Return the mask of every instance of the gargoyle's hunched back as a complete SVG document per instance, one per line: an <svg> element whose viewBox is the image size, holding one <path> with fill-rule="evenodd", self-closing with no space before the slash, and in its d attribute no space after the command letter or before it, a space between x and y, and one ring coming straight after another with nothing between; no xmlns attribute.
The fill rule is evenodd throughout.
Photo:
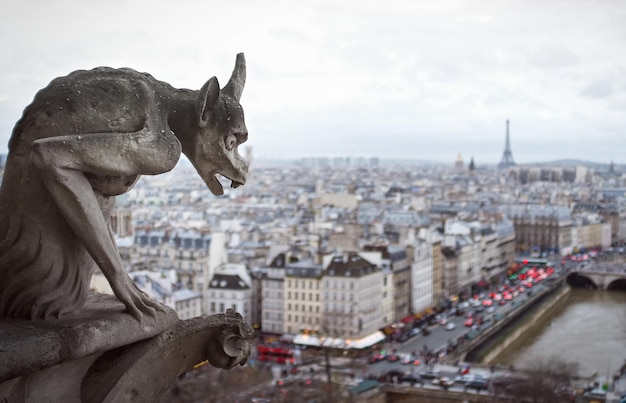
<svg viewBox="0 0 626 403"><path fill-rule="evenodd" d="M36 95L13 130L0 196L0 317L37 318L57 317L81 308L85 302L92 273L97 265L105 275L114 292L129 312L139 320L161 307L137 289L125 272L108 224L115 196L128 191L142 174L155 175L171 170L182 152L186 154L211 191L217 195L224 193L217 174L230 178L234 188L246 182L248 165L238 152L238 146L247 139L243 110L239 102L245 81L245 58L239 53L233 73L227 85L221 88L216 78L212 76L199 91L177 89L146 74L129 69L99 68L87 71L78 71L54 80Z"/></svg>

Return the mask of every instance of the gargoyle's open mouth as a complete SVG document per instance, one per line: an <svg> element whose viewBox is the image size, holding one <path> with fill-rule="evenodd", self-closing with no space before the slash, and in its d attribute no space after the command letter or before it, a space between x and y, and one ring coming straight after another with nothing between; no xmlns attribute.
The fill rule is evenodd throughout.
<svg viewBox="0 0 626 403"><path fill-rule="evenodd" d="M224 189L220 178L224 178L226 180L230 180L231 182L230 188L236 188L243 185L244 183L227 177L223 175L217 173L212 175L206 183L210 191L215 195L219 196L224 194Z"/></svg>

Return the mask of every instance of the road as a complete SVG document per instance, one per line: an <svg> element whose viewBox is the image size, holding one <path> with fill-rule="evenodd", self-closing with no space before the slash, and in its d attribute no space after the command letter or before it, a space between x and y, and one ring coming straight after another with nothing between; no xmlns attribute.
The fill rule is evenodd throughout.
<svg viewBox="0 0 626 403"><path fill-rule="evenodd" d="M402 357L415 352L420 352L426 349L433 351L445 351L449 344L464 335L472 331L472 328L464 326L465 314L461 316L448 316L447 321L455 324L455 328L451 330L446 330L444 326L438 325L429 326L430 334L427 336L420 334L403 343L398 343L394 342L386 344L387 354L395 349L396 353ZM493 323L493 319L496 315L505 314L519 306L528 300L529 296L535 293L535 287L541 287L541 284L528 290L512 300L507 301L503 306L494 301L492 313L485 310L481 312L476 312L476 308L467 308L466 313L471 312L475 315L482 315L486 323L485 328ZM422 362L419 366L408 365L404 365L399 362L392 362L382 361L374 364L368 364L368 368L363 371L370 375L380 376L392 369L402 369L406 372L411 371L418 374L424 374L428 369ZM562 270L559 266L555 272L547 281L552 281L562 275L567 270ZM454 373L452 378L458 374Z"/></svg>

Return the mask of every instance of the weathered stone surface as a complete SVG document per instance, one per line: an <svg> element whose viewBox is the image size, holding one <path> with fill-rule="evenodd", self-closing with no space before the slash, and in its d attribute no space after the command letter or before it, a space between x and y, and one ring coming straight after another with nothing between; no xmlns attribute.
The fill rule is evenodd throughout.
<svg viewBox="0 0 626 403"><path fill-rule="evenodd" d="M0 302L0 402L76 401L124 401L155 402L178 376L205 359L215 366L227 369L246 362L251 351L252 328L235 312L180 321L174 311L150 298L136 287L124 270L109 224L115 196L128 191L141 175L162 173L172 169L183 152L190 160L213 194L224 193L216 174L231 178L233 188L246 182L248 165L236 148L248 138L240 101L246 74L244 55L239 53L231 79L222 90L214 76L198 91L174 88L146 74L129 69L96 68L55 79L37 94L13 130L0 193ZM89 281L96 266L103 272L116 296L89 293Z"/></svg>
<svg viewBox="0 0 626 403"><path fill-rule="evenodd" d="M0 337L6 336L9 344L3 344L0 359L0 400L14 403L48 401L77 402L116 402L127 401L151 403L159 400L179 376L189 370L195 365L206 360L216 367L228 369L246 362L251 352L250 340L254 337L253 329L236 313L231 310L221 314L180 321L171 316L167 320L175 320L174 325L153 337L138 341L117 345L121 339L114 335L126 326L135 326L131 333L138 334L159 331L147 325L137 330L138 323L130 316L122 313L123 305L111 297L109 302L93 301L97 307L111 304L111 310L103 313L103 321L94 322L88 319L84 324L79 318L56 321L7 321L0 329ZM3 351L7 348L18 347L22 352ZM39 323L44 327L25 327L25 324ZM28 348L34 348L30 355L25 352ZM35 359L42 352L40 363ZM37 330L29 336L29 330ZM79 343L86 346L76 348ZM19 337L25 337L21 343Z"/></svg>
<svg viewBox="0 0 626 403"><path fill-rule="evenodd" d="M226 369L245 364L251 352L250 340L254 337L254 330L243 321L240 315L231 310L227 310L226 314L221 314L195 318L180 322L177 326L152 339L143 341L105 354L97 360L87 373L83 381L81 401L90 402L114 402L127 401L151 403L159 400L179 376L204 360L208 360L213 366Z"/></svg>
<svg viewBox="0 0 626 403"><path fill-rule="evenodd" d="M239 53L230 82L221 90L216 77L209 79L199 91L177 89L146 74L129 69L96 68L88 71L80 70L54 80L37 94L13 130L0 193L0 233L4 235L0 243L0 318L54 319L81 309L86 301L91 276L97 264L110 283L112 291L139 322L145 316L157 317L162 306L137 289L125 272L109 227L109 220L115 196L128 191L140 175L154 175L172 170L182 153L186 154L211 191L218 195L224 192L216 174L230 178L234 187L246 182L248 165L238 152L237 147L247 140L248 134L239 100L245 81L246 70L244 55Z"/></svg>
<svg viewBox="0 0 626 403"><path fill-rule="evenodd" d="M63 318L55 321L6 320L0 321L0 382L45 368L91 355L107 351L158 335L179 322L176 312L166 307L158 312L156 318L146 318L140 323L125 312L124 307L115 297L92 293L81 311L73 315L67 315Z"/></svg>

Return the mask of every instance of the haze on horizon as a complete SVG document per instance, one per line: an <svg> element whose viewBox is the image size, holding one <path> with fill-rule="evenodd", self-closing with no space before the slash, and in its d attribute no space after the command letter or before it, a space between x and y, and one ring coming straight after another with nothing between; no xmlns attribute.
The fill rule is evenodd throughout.
<svg viewBox="0 0 626 403"><path fill-rule="evenodd" d="M5 153L11 130L37 91L59 75L103 65L134 68L181 88L198 89L214 74L224 86L229 77L238 51L247 54L248 78L242 99L255 158L284 158L338 156L453 161L460 152L467 163L472 156L477 164L499 162L504 149L505 121L509 118L512 155L518 164L564 159L626 164L626 2L610 0L555 0L544 2L481 0L471 1L348 1L339 3L323 0L302 3L265 0L244 0L236 2L185 0L175 3L162 0L96 3L71 0L44 2L32 0L6 0L0 18L0 52L0 153Z"/></svg>

